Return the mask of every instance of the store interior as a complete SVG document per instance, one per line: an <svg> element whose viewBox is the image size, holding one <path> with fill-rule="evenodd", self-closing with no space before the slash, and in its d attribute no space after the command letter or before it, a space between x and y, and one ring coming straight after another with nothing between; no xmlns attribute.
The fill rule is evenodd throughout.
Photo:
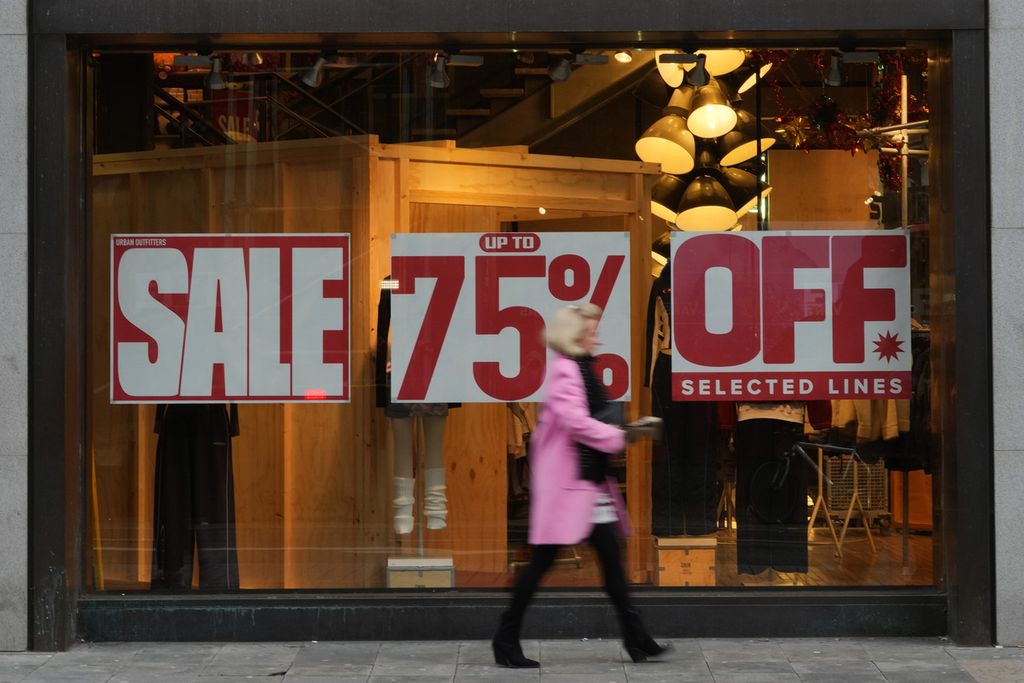
<svg viewBox="0 0 1024 683"><path fill-rule="evenodd" d="M629 580L649 588L919 586L938 582L934 533L941 523L930 399L948 379L929 365L931 306L951 283L930 275L927 52L895 46L812 46L747 49L525 47L513 49L352 50L96 51L88 62L91 154L87 312L89 585L96 591L351 589L433 590L507 587L527 555L530 436L537 419L535 404L465 403L395 417L379 399L389 337L384 318L392 234L452 232L629 232L632 418L652 414L666 419L666 439L632 444L614 463L635 533L623 540ZM678 405L658 393L658 299L671 231L885 230L904 227L910 234L914 383L911 399L831 401L831 428L805 430L824 446L792 459L785 514L760 508L759 490L738 462L735 435L710 403ZM257 404L192 406L219 426L201 435L220 447L182 456L163 406L110 403L110 239L115 233L351 233L351 402L338 404ZM602 582L595 557L582 546L566 549L545 585L590 588ZM744 548L748 524L787 526L798 559L775 563ZM411 507L396 504L395 471L411 462L418 475ZM196 500L212 501L221 516L200 526ZM186 538L169 559L166 536Z"/></svg>

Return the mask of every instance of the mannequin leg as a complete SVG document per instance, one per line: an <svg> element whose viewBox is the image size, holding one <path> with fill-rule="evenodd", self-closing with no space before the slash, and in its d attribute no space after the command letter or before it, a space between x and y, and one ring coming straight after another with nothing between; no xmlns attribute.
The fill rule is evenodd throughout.
<svg viewBox="0 0 1024 683"><path fill-rule="evenodd" d="M192 453L193 458L192 505L199 573L199 588L205 590L236 590L239 586L235 519L234 488L229 420L226 406L220 405L204 405L197 420L201 439Z"/></svg>
<svg viewBox="0 0 1024 683"><path fill-rule="evenodd" d="M151 588L156 589L189 590L192 584L194 542L192 511L192 461L191 450L194 446L193 432L189 428L191 406L171 406L166 413L156 449L154 505L154 539Z"/></svg>
<svg viewBox="0 0 1024 683"><path fill-rule="evenodd" d="M443 445L445 416L422 416L426 456L424 513L427 529L442 529L446 527L447 505Z"/></svg>
<svg viewBox="0 0 1024 683"><path fill-rule="evenodd" d="M395 532L399 534L407 534L412 531L414 522L413 514L414 496L413 452L412 435L412 417L391 418L393 441L394 487L393 510L394 508L393 521Z"/></svg>

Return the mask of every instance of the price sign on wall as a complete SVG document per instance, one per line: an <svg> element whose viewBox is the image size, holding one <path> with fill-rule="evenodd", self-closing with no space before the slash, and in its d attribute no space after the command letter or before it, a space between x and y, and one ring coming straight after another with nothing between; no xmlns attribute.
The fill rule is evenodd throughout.
<svg viewBox="0 0 1024 683"><path fill-rule="evenodd" d="M910 319L908 240L906 231L831 232L675 233L671 237L673 359L673 397L678 400L730 400L765 401L854 398L869 399L909 398L911 388Z"/></svg>
<svg viewBox="0 0 1024 683"><path fill-rule="evenodd" d="M349 401L349 236L345 234L160 235L122 234L111 237L111 401L117 403L178 402L282 402L315 401L338 402Z"/></svg>
<svg viewBox="0 0 1024 683"><path fill-rule="evenodd" d="M599 330L603 343L596 355L596 366L612 400L629 399L630 304L629 293L629 234L618 232L580 233L394 234L392 241L392 329L391 336L392 400L399 402L469 402L540 401L548 354L543 339L546 321L561 307L591 302L605 310Z"/></svg>

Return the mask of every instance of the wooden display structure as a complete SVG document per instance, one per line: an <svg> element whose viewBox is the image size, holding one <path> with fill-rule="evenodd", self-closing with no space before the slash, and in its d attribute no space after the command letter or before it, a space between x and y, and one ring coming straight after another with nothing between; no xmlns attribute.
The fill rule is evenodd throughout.
<svg viewBox="0 0 1024 683"><path fill-rule="evenodd" d="M650 286L652 227L649 196L659 168L642 162L532 155L525 148L459 149L453 143L381 144L376 135L95 156L91 181L90 285L88 322L90 467L95 469L94 576L104 576L106 589L147 588L151 566L154 443L152 407L108 404L110 233L253 232L351 232L351 403L327 405L266 404L240 406L241 435L233 441L238 553L242 588L384 588L387 556L397 549L408 550L408 536L398 541L391 530L391 462L387 421L375 404L373 350L380 282L389 272L391 234L398 232L500 231L516 223L521 231L629 230L631 238L632 419L650 412L650 397L644 390L644 319ZM446 423L445 450L449 506L448 528L427 533L427 547L452 555L460 577L501 579L507 571L506 510L506 409L504 404L466 404L452 411ZM627 470L629 511L636 529L649 529L650 445L642 441L629 448ZM628 543L629 579L642 582L651 580L651 544L635 536Z"/></svg>

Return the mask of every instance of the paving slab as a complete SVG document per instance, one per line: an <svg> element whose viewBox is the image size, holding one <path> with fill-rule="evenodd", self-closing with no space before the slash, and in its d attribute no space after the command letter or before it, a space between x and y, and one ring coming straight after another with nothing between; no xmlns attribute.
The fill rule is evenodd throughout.
<svg viewBox="0 0 1024 683"><path fill-rule="evenodd" d="M233 643L100 643L79 645L63 653L0 653L0 683L236 683L257 680L291 683L571 683L925 683L1024 683L1024 651L1016 648L960 647L943 638L871 639L858 638L754 639L714 639L672 639L674 650L658 661L633 663L616 639L527 640L522 643L526 656L541 661L540 669L509 669L495 666L489 640Z"/></svg>

